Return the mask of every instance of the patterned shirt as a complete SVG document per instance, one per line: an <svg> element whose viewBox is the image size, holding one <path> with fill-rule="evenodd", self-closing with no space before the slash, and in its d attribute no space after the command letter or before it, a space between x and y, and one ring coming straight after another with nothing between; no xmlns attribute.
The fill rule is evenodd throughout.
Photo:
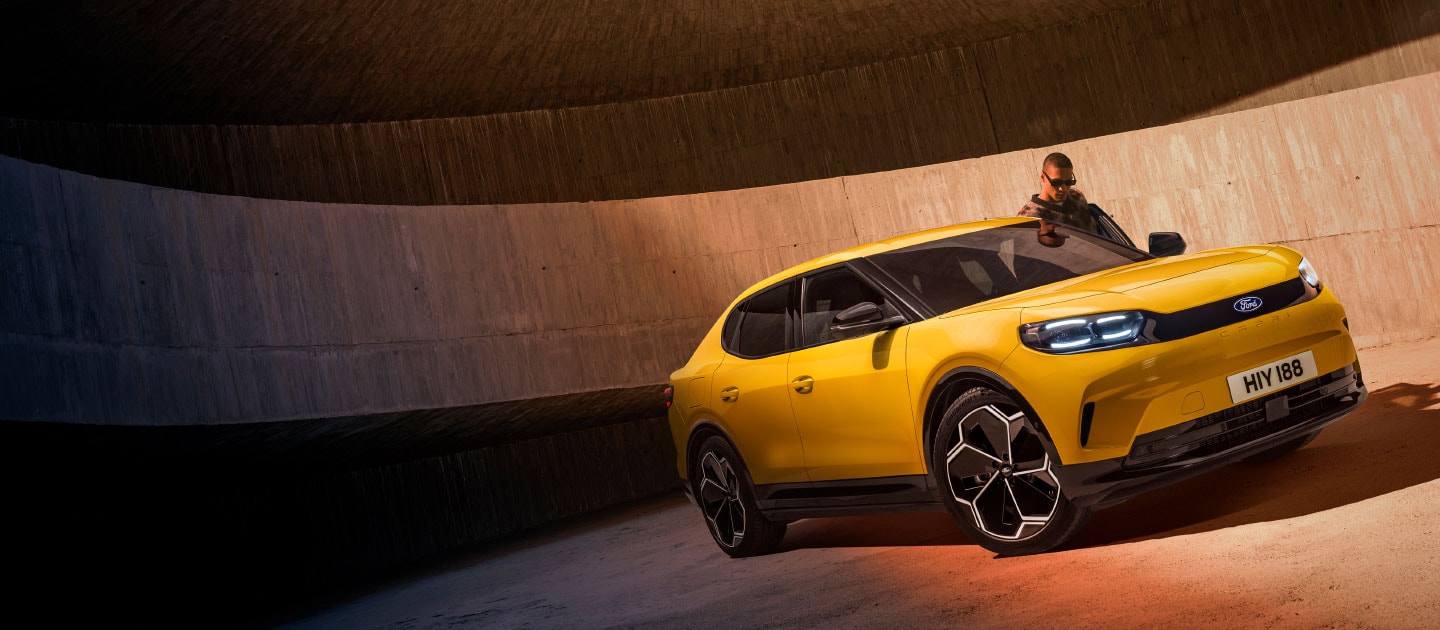
<svg viewBox="0 0 1440 630"><path fill-rule="evenodd" d="M1088 208L1088 203L1082 193L1072 189L1065 201L1059 204L1042 200L1034 194L1016 215L1021 216L1035 217L1049 222L1062 224L1094 233L1098 233L1095 220Z"/></svg>

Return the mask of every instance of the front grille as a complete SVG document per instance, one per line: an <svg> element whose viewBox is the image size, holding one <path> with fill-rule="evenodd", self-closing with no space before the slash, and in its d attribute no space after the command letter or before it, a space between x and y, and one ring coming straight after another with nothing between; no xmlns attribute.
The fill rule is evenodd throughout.
<svg viewBox="0 0 1440 630"><path fill-rule="evenodd" d="M1140 468L1206 458L1323 417L1352 403L1341 398L1360 386L1359 375L1351 365L1324 376L1189 422L1139 436L1123 464L1124 468ZM1269 420L1267 410L1269 405L1288 406L1288 413Z"/></svg>
<svg viewBox="0 0 1440 630"><path fill-rule="evenodd" d="M1171 341L1188 337L1260 317L1314 299L1320 292L1297 276L1286 281L1173 313L1151 315L1155 323L1151 333L1156 341ZM1234 307L1237 300L1248 297L1260 298L1262 307L1254 311L1238 312Z"/></svg>

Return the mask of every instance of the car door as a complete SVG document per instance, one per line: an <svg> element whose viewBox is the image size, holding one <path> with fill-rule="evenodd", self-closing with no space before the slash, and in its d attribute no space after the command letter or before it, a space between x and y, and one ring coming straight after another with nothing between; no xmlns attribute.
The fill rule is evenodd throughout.
<svg viewBox="0 0 1440 630"><path fill-rule="evenodd" d="M812 481L867 478L924 474L924 468L910 407L904 357L908 330L905 326L852 339L835 339L828 327L836 314L861 302L875 302L889 315L899 313L882 292L847 265L817 271L803 279L800 314L802 347L789 355L789 396L805 450L806 465Z"/></svg>
<svg viewBox="0 0 1440 630"><path fill-rule="evenodd" d="M1098 234L1111 240L1136 248L1135 244L1112 217L1097 205L1092 203L1087 206L1096 223Z"/></svg>
<svg viewBox="0 0 1440 630"><path fill-rule="evenodd" d="M1146 251L1155 256L1170 256L1182 254L1186 251L1186 244L1182 236L1175 232L1151 232L1149 236ZM1099 235L1132 247L1139 250L1137 246L1119 226L1117 222L1098 206L1092 203L1087 206L1096 222Z"/></svg>
<svg viewBox="0 0 1440 630"><path fill-rule="evenodd" d="M722 346L728 354L713 374L713 409L743 458L756 485L807 482L803 447L791 407L787 382L788 353L794 346L794 306L796 281L788 281L758 293L738 305L727 318L722 334Z"/></svg>

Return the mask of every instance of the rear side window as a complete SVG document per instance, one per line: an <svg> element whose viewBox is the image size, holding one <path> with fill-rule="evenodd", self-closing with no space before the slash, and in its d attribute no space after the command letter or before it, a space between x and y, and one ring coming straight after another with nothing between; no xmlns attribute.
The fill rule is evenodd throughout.
<svg viewBox="0 0 1440 630"><path fill-rule="evenodd" d="M754 295L738 306L728 317L722 334L726 351L739 356L755 358L781 353L789 349L790 330L789 303L792 282L786 282Z"/></svg>

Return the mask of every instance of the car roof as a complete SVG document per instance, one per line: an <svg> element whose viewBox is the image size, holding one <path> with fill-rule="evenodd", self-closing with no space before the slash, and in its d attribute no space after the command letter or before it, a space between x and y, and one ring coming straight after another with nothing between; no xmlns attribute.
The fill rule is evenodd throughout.
<svg viewBox="0 0 1440 630"><path fill-rule="evenodd" d="M1017 216L976 221L935 228L901 235L887 239L860 245L819 257L790 267L770 276L746 289L736 300L737 302L780 281L837 263L921 244L959 235L1000 227L1026 223L1036 221L1033 217Z"/></svg>

